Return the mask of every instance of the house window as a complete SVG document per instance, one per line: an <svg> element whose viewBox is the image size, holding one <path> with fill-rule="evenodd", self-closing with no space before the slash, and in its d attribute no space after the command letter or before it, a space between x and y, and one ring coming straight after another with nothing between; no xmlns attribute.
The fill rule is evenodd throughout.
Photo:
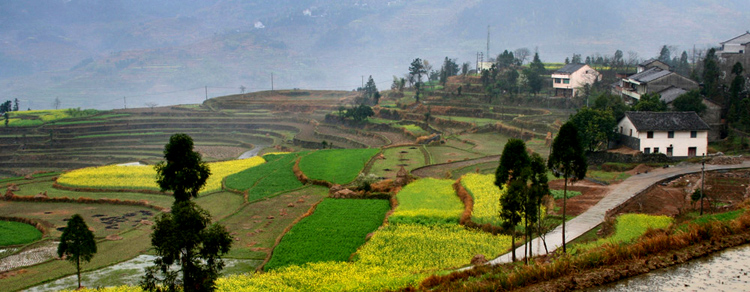
<svg viewBox="0 0 750 292"><path fill-rule="evenodd" d="M674 138L674 131L668 131L668 138Z"/></svg>
<svg viewBox="0 0 750 292"><path fill-rule="evenodd" d="M562 79L558 78L553 79L556 81L554 82L558 84L561 83L561 80Z"/></svg>
<svg viewBox="0 0 750 292"><path fill-rule="evenodd" d="M634 130L630 129L629 132L629 136L633 137L632 136L632 131Z"/></svg>
<svg viewBox="0 0 750 292"><path fill-rule="evenodd" d="M620 126L620 134L623 134L623 128L624 127Z"/></svg>
<svg viewBox="0 0 750 292"><path fill-rule="evenodd" d="M666 155L669 157L673 156L673 148L671 147L667 147L667 148L666 152L667 151Z"/></svg>
<svg viewBox="0 0 750 292"><path fill-rule="evenodd" d="M655 153L659 153L659 147L654 147L653 153L654 152Z"/></svg>
<svg viewBox="0 0 750 292"><path fill-rule="evenodd" d="M654 134L653 131L648 131L647 134L647 138L649 139L653 138L654 135L652 134Z"/></svg>
<svg viewBox="0 0 750 292"><path fill-rule="evenodd" d="M645 147L647 148L644 148L644 154L649 154L651 153L650 149L651 150L649 147Z"/></svg>
<svg viewBox="0 0 750 292"><path fill-rule="evenodd" d="M691 131L690 134L690 138L697 138L697 131Z"/></svg>
<svg viewBox="0 0 750 292"><path fill-rule="evenodd" d="M563 80L563 84L570 84L570 79L563 79L562 82Z"/></svg>

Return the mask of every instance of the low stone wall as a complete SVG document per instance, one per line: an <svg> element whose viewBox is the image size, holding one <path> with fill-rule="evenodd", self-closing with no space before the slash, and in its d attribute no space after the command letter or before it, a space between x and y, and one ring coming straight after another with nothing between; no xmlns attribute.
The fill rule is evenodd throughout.
<svg viewBox="0 0 750 292"><path fill-rule="evenodd" d="M589 152L587 155L587 161L589 165L600 165L607 162L630 163L670 163L674 160L662 153L654 154L644 154L640 153L632 155L607 152Z"/></svg>

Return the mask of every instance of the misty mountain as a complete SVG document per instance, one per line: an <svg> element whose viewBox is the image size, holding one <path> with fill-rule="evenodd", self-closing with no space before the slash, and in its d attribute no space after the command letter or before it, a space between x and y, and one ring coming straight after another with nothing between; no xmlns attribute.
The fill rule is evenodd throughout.
<svg viewBox="0 0 750 292"><path fill-rule="evenodd" d="M251 91L271 89L272 75L274 88L353 89L360 86L362 78L372 75L380 89L388 89L392 76L405 74L411 60L418 57L428 60L437 68L446 56L475 64L478 52L486 52L488 25L490 37L490 57L504 51L525 47L538 50L543 62L560 62L575 53L588 55L596 53L610 55L616 50L637 52L641 58L654 57L665 43L681 50L710 47L750 29L750 4L745 1L638 1L622 2L598 1L468 1L446 0L343 1L321 0L242 1L238 0L199 1L85 0L0 1L0 100L19 98L23 108L50 108L56 96L64 107L118 108L123 106L142 107L145 102L155 102L162 105L200 102L208 97L239 92L240 85Z"/></svg>

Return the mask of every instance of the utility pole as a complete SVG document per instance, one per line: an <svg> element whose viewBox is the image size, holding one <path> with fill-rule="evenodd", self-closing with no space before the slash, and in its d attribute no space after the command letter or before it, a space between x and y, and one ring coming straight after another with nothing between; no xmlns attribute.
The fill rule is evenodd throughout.
<svg viewBox="0 0 750 292"><path fill-rule="evenodd" d="M365 76L361 75L361 87L359 88L363 89L364 87L364 77Z"/></svg>
<svg viewBox="0 0 750 292"><path fill-rule="evenodd" d="M702 217L704 208L703 207L704 194L705 174L705 153L704 152L701 163L702 161L701 175L702 173L701 186L700 205L700 214Z"/></svg>
<svg viewBox="0 0 750 292"><path fill-rule="evenodd" d="M123 97L124 105L124 109L127 109L126 97Z"/></svg>
<svg viewBox="0 0 750 292"><path fill-rule="evenodd" d="M486 55L489 59L490 53L489 55L490 39L490 25L488 25L487 28L487 38L486 51Z"/></svg>
<svg viewBox="0 0 750 292"><path fill-rule="evenodd" d="M205 86L205 100L207 100L207 86Z"/></svg>
<svg viewBox="0 0 750 292"><path fill-rule="evenodd" d="M271 91L275 90L274 89L274 76L272 72L271 74Z"/></svg>

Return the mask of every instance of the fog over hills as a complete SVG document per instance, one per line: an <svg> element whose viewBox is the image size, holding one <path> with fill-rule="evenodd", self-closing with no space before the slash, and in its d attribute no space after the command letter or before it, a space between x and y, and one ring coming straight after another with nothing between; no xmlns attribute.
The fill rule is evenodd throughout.
<svg viewBox="0 0 750 292"><path fill-rule="evenodd" d="M656 57L662 45L675 46L679 51L716 45L750 29L750 1L598 1L552 1L412 0L376 1L291 0L263 1L219 0L213 1L181 0L144 1L139 0L27 0L29 1L0 1L0 100L19 98L22 108L42 109L53 107L53 100L59 97L62 107L101 108L143 107L148 101L162 105L200 102L209 97L240 92L240 85L251 91L271 89L271 74L274 88L296 88L352 90L360 85L362 78L372 75L381 90L389 87L393 75L401 76L406 73L410 61L417 57L428 60L438 68L446 56L474 65L477 53L486 51L487 29L490 25L490 56L523 47L538 51L544 62L560 62L575 53L611 55L616 50L637 52L640 58Z"/></svg>

